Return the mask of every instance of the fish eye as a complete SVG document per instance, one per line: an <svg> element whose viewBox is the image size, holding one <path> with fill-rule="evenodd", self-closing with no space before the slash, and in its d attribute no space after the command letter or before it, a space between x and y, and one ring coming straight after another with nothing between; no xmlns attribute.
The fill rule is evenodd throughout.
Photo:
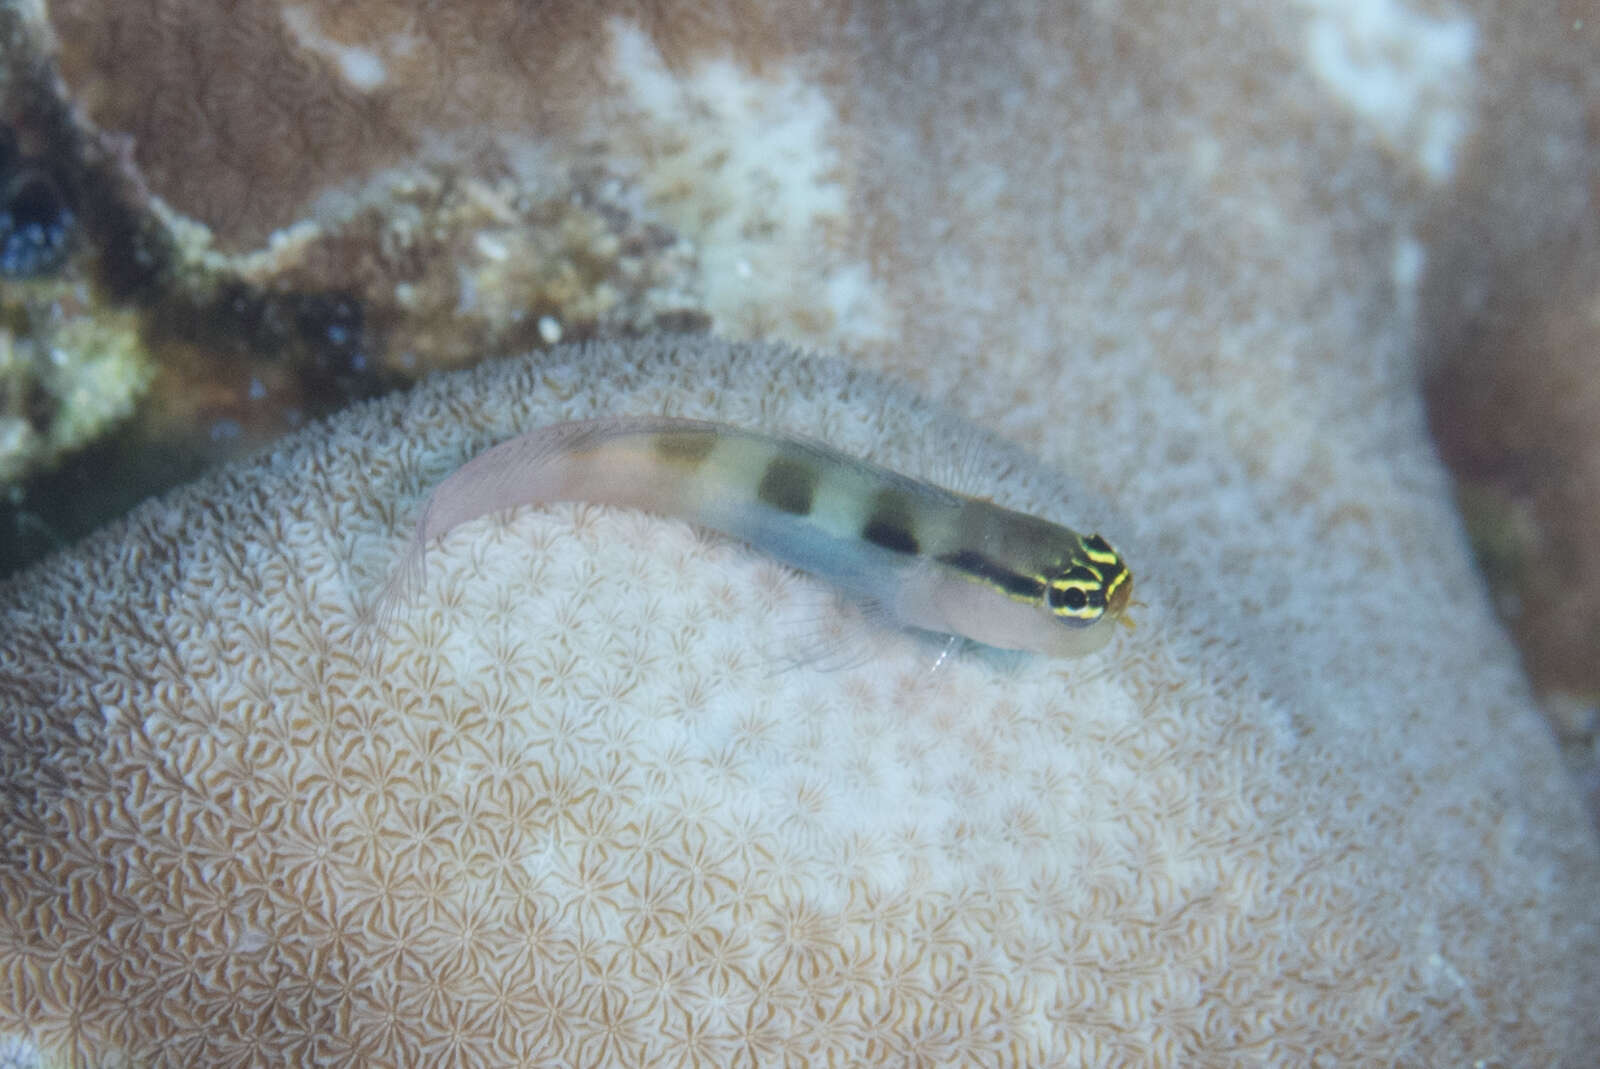
<svg viewBox="0 0 1600 1069"><path fill-rule="evenodd" d="M1047 601L1052 609L1065 609L1071 612L1077 612L1082 610L1087 606L1089 598L1086 592L1080 586L1068 586L1062 587L1052 586L1049 590Z"/></svg>

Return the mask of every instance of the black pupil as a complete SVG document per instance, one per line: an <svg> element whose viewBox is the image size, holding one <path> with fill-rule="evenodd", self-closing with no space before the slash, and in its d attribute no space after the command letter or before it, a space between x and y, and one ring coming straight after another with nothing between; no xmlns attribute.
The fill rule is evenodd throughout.
<svg viewBox="0 0 1600 1069"><path fill-rule="evenodd" d="M1082 588L1075 587L1055 588L1050 591L1050 601L1053 607L1064 607L1073 611L1078 611L1084 608L1088 602L1088 595Z"/></svg>

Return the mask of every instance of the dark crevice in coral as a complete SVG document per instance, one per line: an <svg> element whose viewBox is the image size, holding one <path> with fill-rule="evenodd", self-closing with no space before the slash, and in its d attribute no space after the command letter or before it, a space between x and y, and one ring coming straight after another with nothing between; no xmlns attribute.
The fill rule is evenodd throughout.
<svg viewBox="0 0 1600 1069"><path fill-rule="evenodd" d="M36 434L46 434L61 408L61 401L47 390L42 383L36 380L30 383L19 409Z"/></svg>
<svg viewBox="0 0 1600 1069"><path fill-rule="evenodd" d="M53 272L65 261L73 233L75 217L57 186L47 173L20 162L17 166L0 171L0 276L11 278L29 278Z"/></svg>
<svg viewBox="0 0 1600 1069"><path fill-rule="evenodd" d="M67 547L106 522L109 517L123 515L152 494L152 487L170 488L197 477L211 461L190 449L154 441L130 426L68 457L61 465L0 500L0 579L49 554Z"/></svg>
<svg viewBox="0 0 1600 1069"><path fill-rule="evenodd" d="M35 185L5 186L4 200L27 195L32 213L48 207L48 198L58 198L61 210L71 212L73 224L84 232L83 247L92 251L93 277L108 295L121 302L150 301L167 286L176 254L166 228L142 207L149 199L119 150L117 138L87 133L77 123L54 63L37 51L35 38L16 7L0 7L0 58L6 74L0 80L0 114L9 126L13 159L26 161ZM64 257L66 250L64 242L57 252Z"/></svg>
<svg viewBox="0 0 1600 1069"><path fill-rule="evenodd" d="M382 352L384 331L369 319L363 300L345 292L275 293L236 279L226 279L197 293L174 294L151 318L148 331L150 347L158 349L177 343L188 345L215 358L289 364L310 384L322 384L329 392L329 410L349 400L374 396L404 384L386 372L376 356Z"/></svg>

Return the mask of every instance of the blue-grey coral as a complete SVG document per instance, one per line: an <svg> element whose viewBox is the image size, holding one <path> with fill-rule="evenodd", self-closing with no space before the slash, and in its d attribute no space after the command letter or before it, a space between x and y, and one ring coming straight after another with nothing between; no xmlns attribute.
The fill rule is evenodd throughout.
<svg viewBox="0 0 1600 1069"><path fill-rule="evenodd" d="M1574 799L1546 781L1556 761L1466 569L1441 496L1364 493L1354 552L1336 527L1233 563L1231 525L1273 505L1269 489L1174 492L1213 461L1204 440L1151 423L1165 462L1107 494L1059 477L872 375L773 346L668 339L560 350L427 382L411 397L365 406L179 493L0 589L0 785L0 1029L50 1061L480 1064L1041 1064L1580 1063L1594 1036L1597 854ZM833 610L815 585L734 544L647 515L578 505L523 510L452 531L430 555L427 584L374 662L359 638L427 488L476 449L530 425L619 411L666 411L806 432L917 475L947 467L953 443L1001 502L1115 531L1148 601L1139 629L1085 662L963 656L930 677L925 651L900 634L869 631L860 668L774 667L773 654Z"/></svg>

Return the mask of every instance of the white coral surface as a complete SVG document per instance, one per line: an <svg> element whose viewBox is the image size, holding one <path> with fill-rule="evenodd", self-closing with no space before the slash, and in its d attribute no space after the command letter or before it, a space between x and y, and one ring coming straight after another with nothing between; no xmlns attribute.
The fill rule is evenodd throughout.
<svg viewBox="0 0 1600 1069"><path fill-rule="evenodd" d="M1575 1060L1594 1025L1578 1011L1594 987L1596 857L1572 795L1546 780L1558 767L1434 499L1378 494L1357 518L1367 551L1330 558L1331 534L1256 551L1230 534L1249 492L1175 487L1199 462L1174 455L1182 432L1153 426L1155 471L1108 494L1089 492L872 376L777 347L672 339L562 350L426 382L413 396L361 408L137 513L128 521L0 589L0 1026L25 1064L651 1065L1492 1064ZM928 651L901 634L866 631L859 665L830 670L782 655L835 609L817 585L736 544L644 514L579 505L523 510L457 528L429 554L427 581L376 658L363 645L365 616L428 487L477 449L529 426L610 412L664 411L802 431L916 474L959 465L1000 501L1102 530L1125 549L1139 578L1140 626L1097 656L1065 663L968 651L930 675Z"/></svg>

